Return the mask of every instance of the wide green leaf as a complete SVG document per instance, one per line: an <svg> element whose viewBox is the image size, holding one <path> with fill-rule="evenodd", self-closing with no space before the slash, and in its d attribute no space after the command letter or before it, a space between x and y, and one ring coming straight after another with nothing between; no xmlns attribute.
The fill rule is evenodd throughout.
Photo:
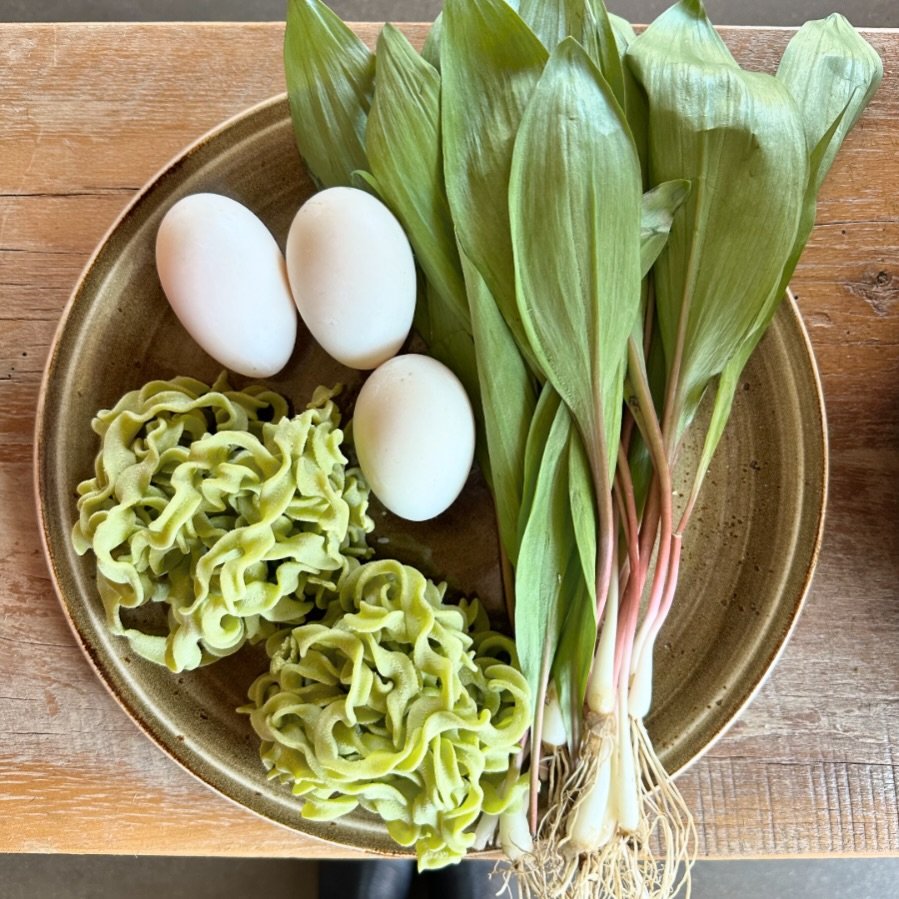
<svg viewBox="0 0 899 899"><path fill-rule="evenodd" d="M806 138L810 169L798 232L779 287L773 299L775 306L781 299L814 226L818 193L844 139L854 126L879 87L883 76L883 64L877 53L840 14L832 14L825 19L806 23L789 42L776 76L787 88L797 103ZM759 324L758 342L773 314L772 309Z"/></svg>
<svg viewBox="0 0 899 899"><path fill-rule="evenodd" d="M706 387L734 356L781 277L796 235L808 173L804 134L796 105L786 88L773 76L741 71L709 22L699 0L683 0L656 20L628 49L628 59L649 100L649 152L652 183L684 178L692 182L692 191L674 219L667 244L654 269L655 301L668 370L676 386L668 438L673 447L681 430L692 417Z"/></svg>
<svg viewBox="0 0 899 899"><path fill-rule="evenodd" d="M613 31L622 65L624 100L622 104L641 162L641 167L645 184L648 174L648 109L645 95L636 80L630 68L625 62L626 50L636 38L635 30L625 18L609 13L609 21Z"/></svg>
<svg viewBox="0 0 899 899"><path fill-rule="evenodd" d="M641 274L645 278L666 244L675 214L690 193L690 182L682 179L664 182L644 194L641 201L640 244ZM636 326L642 330L642 321L638 321Z"/></svg>
<svg viewBox="0 0 899 899"><path fill-rule="evenodd" d="M579 741L583 717L583 709L597 636L597 627L595 615L595 600L589 588L590 580L585 581L575 564L570 564L563 582L566 593L566 609L560 637L551 669L551 677L556 685L569 744L574 751Z"/></svg>
<svg viewBox="0 0 899 899"><path fill-rule="evenodd" d="M624 69L613 25L603 0L520 0L519 13L550 52L566 37L572 37L583 47L602 73L622 107L625 102L624 79Z"/></svg>
<svg viewBox="0 0 899 899"><path fill-rule="evenodd" d="M633 363L629 363L625 386L625 399L638 423L638 431L632 434L628 455L628 462L638 511L642 509L652 481L653 468L648 449L641 436L645 429L645 414L660 414L655 407L645 413L637 405L632 386L633 375L638 374L643 378L648 368L653 373L649 379L654 388L653 395L661 400L664 394L665 371L664 360L659 344L657 327L653 328L654 341L650 348L649 365L644 358L644 332L651 299L650 283L646 276L664 248L675 214L689 194L690 182L681 180L662 183L643 195L641 215L641 271L644 277L641 293L641 312L632 332L630 358L638 360L641 372L631 373Z"/></svg>
<svg viewBox="0 0 899 899"><path fill-rule="evenodd" d="M530 511L524 531L515 576L515 636L522 672L528 681L536 708L543 702L545 679L555 654L567 608L566 580L570 581L572 568L579 574L569 501L568 476L568 451L570 416L564 405L559 404L544 445Z"/></svg>
<svg viewBox="0 0 899 899"><path fill-rule="evenodd" d="M835 13L825 19L806 22L787 45L776 76L788 89L798 105L810 155L825 141L825 148L818 161L812 182L817 192L845 137L853 127L878 88L883 76L883 64L877 53L858 33L842 15ZM833 123L838 123L836 130L832 132Z"/></svg>
<svg viewBox="0 0 899 899"><path fill-rule="evenodd" d="M446 0L441 37L442 115L444 166L447 194L460 246L483 277L519 346L526 346L515 300L515 283L507 198L513 145L527 103L546 63L547 54L542 44L514 10L503 0Z"/></svg>
<svg viewBox="0 0 899 899"><path fill-rule="evenodd" d="M442 29L443 19L442 13L439 13L432 24L424 43L422 50L422 57L439 72L440 68L440 42Z"/></svg>
<svg viewBox="0 0 899 899"><path fill-rule="evenodd" d="M809 167L800 220L790 253L778 284L772 289L745 338L725 367L716 386L714 403L697 472L694 491L698 491L726 427L743 370L751 355L765 333L779 306L814 225L818 193L842 143L875 93L882 79L883 64L876 52L851 26L843 16L833 14L825 19L806 23L789 42L776 76L786 87L797 103L806 141Z"/></svg>
<svg viewBox="0 0 899 899"><path fill-rule="evenodd" d="M595 613L596 595L597 541L597 507L589 461L581 436L575 427L570 426L568 453L569 477L569 499L578 557L587 594L592 601L594 616L591 620L594 633L596 629Z"/></svg>
<svg viewBox="0 0 899 899"><path fill-rule="evenodd" d="M568 431L569 499L577 551L588 593L595 603L595 586L597 543L597 527L595 498L589 462L582 440L567 409L553 386L547 382L543 386L530 421L525 447L519 533L523 533L530 517L541 464L550 433L557 418L561 415Z"/></svg>
<svg viewBox="0 0 899 899"><path fill-rule="evenodd" d="M513 158L509 195L518 303L524 329L538 364L568 406L581 431L593 471L614 471L621 411L623 369L627 340L639 312L641 184L639 161L622 112L603 78L580 45L568 38L555 49L520 126Z"/></svg>
<svg viewBox="0 0 899 899"><path fill-rule="evenodd" d="M525 509L526 518L516 575L515 634L523 672L529 679L538 703L542 701L546 675L551 671L558 690L569 741L576 742L597 633L595 583L596 553L596 516L589 465L570 412L550 385L545 385L538 404L527 443L527 478L532 488Z"/></svg>
<svg viewBox="0 0 899 899"><path fill-rule="evenodd" d="M590 32L595 29L595 16L593 8L593 0L520 0L518 10L521 17L531 28L550 53L566 36L572 36L583 45Z"/></svg>
<svg viewBox="0 0 899 899"><path fill-rule="evenodd" d="M402 33L388 24L379 35L374 96L366 129L366 147L372 172L355 171L354 178L379 197L394 213L405 229L424 277L416 308L415 327L428 343L430 353L452 369L461 380L472 402L478 431L478 456L489 479L490 473L484 438L484 421L466 291L443 183L440 132L440 80L437 71L417 54Z"/></svg>
<svg viewBox="0 0 899 899"><path fill-rule="evenodd" d="M428 281L453 314L448 317L455 327L470 330L466 292L449 207L444 190L440 127L440 75L412 47L406 38L393 26L385 25L378 39L375 91L366 131L366 148L370 167L382 198L404 227L419 263Z"/></svg>
<svg viewBox="0 0 899 899"><path fill-rule="evenodd" d="M746 347L742 350L743 360L734 363L739 373L766 330L781 301L814 225L818 193L844 139L854 126L879 86L883 75L882 62L876 52L840 14L833 14L825 19L807 22L789 42L776 75L796 101L805 135L809 162L809 172L798 230L779 285L772 293L765 308L760 313Z"/></svg>
<svg viewBox="0 0 899 899"><path fill-rule="evenodd" d="M365 137L366 120L370 106L375 68L374 57L354 33L321 0L289 0L285 35L284 56L287 90L295 137L301 155L315 178L325 187L350 185L353 171L366 168Z"/></svg>
<svg viewBox="0 0 899 899"><path fill-rule="evenodd" d="M629 21L623 17L613 13L609 13L609 20L615 34L616 40L624 51L637 36L633 27Z"/></svg>
<svg viewBox="0 0 899 899"><path fill-rule="evenodd" d="M428 344L428 352L451 369L461 381L471 402L476 423L477 437L476 456L487 478L491 479L489 459L487 455L484 409L481 401L476 351L472 334L460 325L458 315L436 293L436 289L430 282L424 281L424 314L416 317L416 327L422 326L422 333ZM423 303L420 297L419 306Z"/></svg>
<svg viewBox="0 0 899 899"><path fill-rule="evenodd" d="M534 385L527 367L486 283L474 265L463 254L463 264L468 293L481 399L483 405L485 437L489 460L490 480L496 508L499 533L502 545L510 562L515 565L518 559L519 551L522 492L525 481L525 457L529 431L534 417L536 402Z"/></svg>
<svg viewBox="0 0 899 899"><path fill-rule="evenodd" d="M538 476L549 434L557 415L562 399L550 383L544 383L537 399L535 409L530 422L526 440L523 473L521 507L519 521L519 534L523 535L529 519L536 489Z"/></svg>

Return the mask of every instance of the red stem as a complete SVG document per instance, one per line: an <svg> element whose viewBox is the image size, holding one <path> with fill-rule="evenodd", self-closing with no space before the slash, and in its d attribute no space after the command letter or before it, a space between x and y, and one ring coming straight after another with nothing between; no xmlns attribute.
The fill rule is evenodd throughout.
<svg viewBox="0 0 899 899"><path fill-rule="evenodd" d="M682 538L680 534L673 534L671 542L671 560L663 599L657 617L653 624L650 636L652 640L658 635L671 608L677 587L682 548Z"/></svg>
<svg viewBox="0 0 899 899"><path fill-rule="evenodd" d="M617 494L622 504L621 517L627 536L627 547L630 569L634 572L638 567L640 558L639 543L639 527L633 482L624 447L619 446L618 455L618 467L616 473L616 484Z"/></svg>

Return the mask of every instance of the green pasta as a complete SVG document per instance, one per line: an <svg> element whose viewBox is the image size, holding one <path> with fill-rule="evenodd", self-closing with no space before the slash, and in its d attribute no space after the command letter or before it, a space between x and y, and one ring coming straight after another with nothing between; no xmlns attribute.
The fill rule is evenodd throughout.
<svg viewBox="0 0 899 899"><path fill-rule="evenodd" d="M500 816L521 802L525 787L514 761L530 715L528 686L518 669L513 640L489 631L485 614L476 600L450 605L443 602L445 585L437 586L413 568L391 560L375 560L355 568L341 582L338 596L321 621L286 630L269 639L270 672L258 678L249 691L251 704L244 708L262 741L261 755L270 777L292 786L293 793L305 799L301 812L307 819L332 820L360 807L384 819L390 836L402 846L415 847L421 869L437 868L460 860L475 840L475 825L481 815Z"/></svg>
<svg viewBox="0 0 899 899"><path fill-rule="evenodd" d="M102 440L93 478L79 484L78 517L72 540L80 555L92 550L96 557L98 586L111 632L126 637L136 654L176 671L190 670L235 652L245 643L266 638L286 623L300 623L315 605L324 609L335 595L338 579L371 553L365 541L374 524L367 514L369 490L357 469L347 469L337 408L328 389L318 388L305 412L290 418L285 398L258 385L233 391L222 375L212 387L187 377L152 382L123 396L113 409L99 412L92 425ZM166 606L167 626L127 626L121 613L156 603Z"/></svg>

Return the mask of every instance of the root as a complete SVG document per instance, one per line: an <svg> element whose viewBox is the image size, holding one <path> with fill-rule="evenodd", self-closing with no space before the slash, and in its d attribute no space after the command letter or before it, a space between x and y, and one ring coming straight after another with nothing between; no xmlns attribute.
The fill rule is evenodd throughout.
<svg viewBox="0 0 899 899"><path fill-rule="evenodd" d="M659 762L642 721L630 721L635 762L642 776L640 796L640 825L636 833L628 834L619 831L602 847L587 853L577 853L568 838L568 827L580 799L613 749L614 733L609 719L592 724L577 763L565 777L549 778L548 809L541 822L532 853L516 861L512 866L525 899L669 899L675 896L690 899L690 870L695 850L696 832L692 817L679 791Z"/></svg>
<svg viewBox="0 0 899 899"><path fill-rule="evenodd" d="M544 779L547 783L548 795L551 800L560 795L570 775L571 769L570 757L567 749L563 748L554 753L547 761L548 773Z"/></svg>
<svg viewBox="0 0 899 899"><path fill-rule="evenodd" d="M583 739L577 764L566 762L552 765L548 781L547 810L541 821L534 843L533 851L517 860L512 867L521 887L522 896L526 899L563 899L570 895L568 888L577 877L580 860L579 854L568 844L568 822L587 786L596 776L600 766L612 752L614 737L609 719L593 721ZM556 753L557 758L565 753Z"/></svg>
<svg viewBox="0 0 899 899"><path fill-rule="evenodd" d="M697 836L694 819L679 790L658 759L642 720L633 720L631 724L634 744L644 784L648 787L643 799L644 807L643 817L647 824L646 846L655 871L655 892L650 892L649 896L666 897L680 895L689 899L691 891L691 869L695 859Z"/></svg>

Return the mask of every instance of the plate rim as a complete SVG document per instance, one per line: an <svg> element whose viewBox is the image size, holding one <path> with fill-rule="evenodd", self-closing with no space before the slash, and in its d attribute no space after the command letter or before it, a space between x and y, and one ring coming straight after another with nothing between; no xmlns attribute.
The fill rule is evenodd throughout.
<svg viewBox="0 0 899 899"><path fill-rule="evenodd" d="M814 384L816 423L820 426L821 440L821 452L820 501L808 565L802 577L802 583L781 640L766 662L759 676L730 716L699 751L682 765L669 773L673 778L677 778L706 756L730 730L763 688L789 644L795 631L810 592L819 561L823 540L829 499L830 477L830 450L828 424L822 379L810 335L792 287L788 285L785 292L785 300L792 314L792 319L799 334Z"/></svg>
<svg viewBox="0 0 899 899"><path fill-rule="evenodd" d="M111 238L134 212L148 194L167 178L175 166L188 159L221 134L255 116L288 102L288 93L282 92L257 102L226 118L172 155L133 195L102 235L80 272L62 310L51 340L42 374L36 406L32 459L33 489L41 548L57 600L76 642L98 680L144 736L184 771L238 808L270 824L323 844L383 857L411 857L413 853L397 844L395 849L330 838L314 831L316 823L297 815L294 823L280 820L246 804L178 757L155 730L144 722L141 712L116 690L104 674L100 661L73 619L62 589L58 566L50 542L50 526L45 499L46 493L45 456L42 452L48 428L46 403L50 383L56 372L61 342L73 310L93 270ZM669 772L673 778L679 777L707 754L727 733L762 689L791 640L811 589L823 542L830 486L830 447L823 385L811 338L793 292L788 285L785 300L790 310L791 323L798 333L814 386L814 422L820 430L820 497L807 566L789 613L789 620L780 640L738 705L703 747L684 763ZM496 857L496 850L468 854L480 858Z"/></svg>

